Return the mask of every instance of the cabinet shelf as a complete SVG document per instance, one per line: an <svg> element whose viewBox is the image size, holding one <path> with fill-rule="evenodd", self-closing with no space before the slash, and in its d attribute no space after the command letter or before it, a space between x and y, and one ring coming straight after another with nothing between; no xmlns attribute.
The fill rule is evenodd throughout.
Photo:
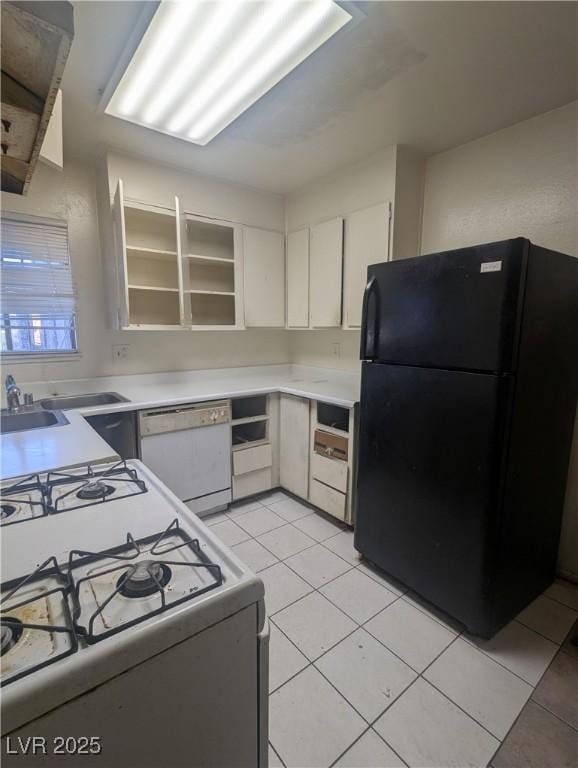
<svg viewBox="0 0 578 768"><path fill-rule="evenodd" d="M254 423L262 421L267 421L270 417L267 415L260 415L258 416L253 416L236 419L231 420L232 425L238 425Z"/></svg>
<svg viewBox="0 0 578 768"><path fill-rule="evenodd" d="M204 295L227 296L234 297L236 293L229 291L202 290L192 289L186 289L185 293L197 295Z"/></svg>
<svg viewBox="0 0 578 768"><path fill-rule="evenodd" d="M129 290L155 291L161 292L176 293L180 292L178 288L165 287L159 286L154 286L139 284L129 284L128 286Z"/></svg>
<svg viewBox="0 0 578 768"><path fill-rule="evenodd" d="M178 289L154 288L147 286L131 286L129 288L129 325L174 327L180 325L180 306Z"/></svg>
<svg viewBox="0 0 578 768"><path fill-rule="evenodd" d="M232 445L232 452L241 451L245 449L253 448L269 444L270 440L266 437L258 440L248 440L245 442L239 442Z"/></svg>
<svg viewBox="0 0 578 768"><path fill-rule="evenodd" d="M178 252L170 250L158 249L149 247L126 244L126 250L133 253L138 253L143 258L149 257L150 258L159 259L168 258L166 259L176 258Z"/></svg>
<svg viewBox="0 0 578 768"><path fill-rule="evenodd" d="M244 447L251 447L268 442L268 419L257 421L249 421L245 423L238 423L232 424L232 428L231 432L233 449Z"/></svg>
<svg viewBox="0 0 578 768"><path fill-rule="evenodd" d="M204 263L209 263L215 266L234 266L234 259L214 256L210 256L198 254L184 254L183 258L193 261Z"/></svg>

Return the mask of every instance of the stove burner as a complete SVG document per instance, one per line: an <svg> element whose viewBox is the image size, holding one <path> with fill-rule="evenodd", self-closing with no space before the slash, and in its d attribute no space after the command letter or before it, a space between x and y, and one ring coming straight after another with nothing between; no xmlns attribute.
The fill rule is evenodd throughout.
<svg viewBox="0 0 578 768"><path fill-rule="evenodd" d="M19 619L13 618L2 618L0 641L0 655L3 655L16 645L22 635L23 631L22 623Z"/></svg>
<svg viewBox="0 0 578 768"><path fill-rule="evenodd" d="M14 514L18 510L13 504L2 503L0 509L0 519L4 520Z"/></svg>
<svg viewBox="0 0 578 768"><path fill-rule="evenodd" d="M115 488L99 480L86 483L76 494L79 499L86 500L104 499L107 496L115 492Z"/></svg>
<svg viewBox="0 0 578 768"><path fill-rule="evenodd" d="M166 565L157 561L151 560L144 560L130 567L132 568L122 575L117 582L117 587L122 595L126 597L133 598L148 596L159 591L169 582L172 575L171 569Z"/></svg>

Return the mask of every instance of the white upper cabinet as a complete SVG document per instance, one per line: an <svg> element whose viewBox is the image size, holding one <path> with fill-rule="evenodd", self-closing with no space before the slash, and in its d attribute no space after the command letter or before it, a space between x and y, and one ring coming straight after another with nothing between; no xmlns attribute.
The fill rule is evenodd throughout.
<svg viewBox="0 0 578 768"><path fill-rule="evenodd" d="M312 226L310 233L310 326L315 328L332 327L337 327L341 325L342 308L342 276L343 254L343 219L340 217Z"/></svg>
<svg viewBox="0 0 578 768"><path fill-rule="evenodd" d="M177 246L177 220L176 209L168 209L127 200L123 193L123 180L119 180L113 204L113 213L115 234L117 287L119 310L119 326L123 328L158 329L182 328L182 296L181 279Z"/></svg>
<svg viewBox="0 0 578 768"><path fill-rule="evenodd" d="M367 269L369 265L389 260L390 204L382 203L348 214L345 219L344 254L344 302L343 323L345 328L359 328L361 324L361 313L363 294L367 279Z"/></svg>
<svg viewBox="0 0 578 768"><path fill-rule="evenodd" d="M286 269L287 323L287 328L307 328L309 324L309 229L305 228L288 234L287 239Z"/></svg>
<svg viewBox="0 0 578 768"><path fill-rule="evenodd" d="M180 258L183 292L182 290L185 323L195 329L242 327L242 271L239 253L240 226L228 222L181 212L179 232L180 238Z"/></svg>
<svg viewBox="0 0 578 768"><path fill-rule="evenodd" d="M243 226L243 261L245 321L246 327L285 327L285 239L283 233Z"/></svg>

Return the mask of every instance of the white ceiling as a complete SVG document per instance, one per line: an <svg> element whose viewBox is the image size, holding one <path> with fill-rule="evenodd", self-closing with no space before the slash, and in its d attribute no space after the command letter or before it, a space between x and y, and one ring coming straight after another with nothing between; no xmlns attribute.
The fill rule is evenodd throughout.
<svg viewBox="0 0 578 768"><path fill-rule="evenodd" d="M321 48L204 148L104 115L100 98L141 12L143 2L75 1L75 38L63 80L65 148L70 154L90 154L103 144L159 161L281 193L297 188L311 180L394 142L411 146L429 155L447 149L577 99L577 2L356 2L366 18Z"/></svg>

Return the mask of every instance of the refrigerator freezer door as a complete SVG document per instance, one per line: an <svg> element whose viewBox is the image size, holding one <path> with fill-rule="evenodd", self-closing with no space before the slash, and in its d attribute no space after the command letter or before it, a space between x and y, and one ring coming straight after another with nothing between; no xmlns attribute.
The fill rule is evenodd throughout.
<svg viewBox="0 0 578 768"><path fill-rule="evenodd" d="M362 337L362 358L410 365L492 372L515 371L517 340L523 296L523 286L529 241L520 238L508 241L369 266ZM372 317L372 311L378 311L378 318Z"/></svg>
<svg viewBox="0 0 578 768"><path fill-rule="evenodd" d="M361 394L357 510L355 546L367 558L464 624L475 633L485 635L491 631L490 601L493 585L495 543L499 532L499 509L504 430L507 419L512 377L372 363L363 363Z"/></svg>

